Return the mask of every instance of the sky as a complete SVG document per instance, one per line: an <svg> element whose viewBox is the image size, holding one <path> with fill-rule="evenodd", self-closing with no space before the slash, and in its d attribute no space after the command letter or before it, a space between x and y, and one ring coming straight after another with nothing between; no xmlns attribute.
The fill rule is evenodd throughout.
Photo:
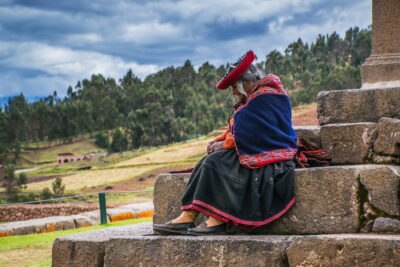
<svg viewBox="0 0 400 267"><path fill-rule="evenodd" d="M55 91L61 96L65 95L68 85L74 86L78 81L99 73L118 80L130 69L139 77L143 79L148 75L169 66L181 66L188 58L196 68L207 61L217 66L234 61L251 48L258 56L258 61L263 61L268 53L275 49L283 51L287 45L300 37L307 42L313 42L319 34L329 34L335 31L342 36L348 28L356 26L366 28L372 23L371 12L371 0L220 0L165 0L161 1L149 0L145 1L123 0L93 0L89 1L75 0L56 1L52 0L0 0L0 97L12 96L22 93L28 97L46 96Z"/></svg>

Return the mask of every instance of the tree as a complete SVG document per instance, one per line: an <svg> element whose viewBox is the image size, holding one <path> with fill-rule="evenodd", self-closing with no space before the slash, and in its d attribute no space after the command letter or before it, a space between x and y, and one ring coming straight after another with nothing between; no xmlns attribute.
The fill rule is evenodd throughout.
<svg viewBox="0 0 400 267"><path fill-rule="evenodd" d="M110 146L111 150L114 152L121 152L127 150L128 146L128 141L119 128L117 128L114 132L112 138L112 142Z"/></svg>
<svg viewBox="0 0 400 267"><path fill-rule="evenodd" d="M43 189L41 193L41 198L42 200L46 200L52 198L53 195L52 194L49 188L47 188L47 187Z"/></svg>
<svg viewBox="0 0 400 267"><path fill-rule="evenodd" d="M103 148L108 149L109 145L109 141L107 136L102 133L97 133L95 136L95 144L99 147Z"/></svg>
<svg viewBox="0 0 400 267"><path fill-rule="evenodd" d="M5 174L4 179L5 181L3 185L5 187L7 195L8 195L9 201L18 201L19 199L18 193L23 189L26 189L26 186L28 178L26 174L21 172L18 176L15 174L15 170L14 165L7 165L5 169Z"/></svg>
<svg viewBox="0 0 400 267"><path fill-rule="evenodd" d="M53 181L52 186L52 188L53 192L56 197L60 197L64 195L65 185L62 184L62 179L59 177L58 177Z"/></svg>

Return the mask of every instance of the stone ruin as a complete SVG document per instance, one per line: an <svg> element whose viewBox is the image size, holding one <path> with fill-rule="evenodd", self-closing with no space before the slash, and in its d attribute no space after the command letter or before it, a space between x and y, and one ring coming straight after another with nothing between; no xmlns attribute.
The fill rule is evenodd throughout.
<svg viewBox="0 0 400 267"><path fill-rule="evenodd" d="M57 163L61 165L62 164L71 162L75 162L79 161L88 160L92 158L99 157L105 157L106 155L106 153L91 153L83 155L75 155L72 153L61 153L57 155Z"/></svg>
<svg viewBox="0 0 400 267"><path fill-rule="evenodd" d="M400 83L400 0L373 0L373 47L371 55L362 66L362 89L321 92L318 96L318 116L320 127L296 127L298 135L330 153L332 157L332 166L317 168L297 169L295 179L295 195L298 201L284 216L250 235L213 236L205 237L177 236L153 236L151 224L140 225L96 231L79 235L58 238L53 245L53 266L254 266L400 266ZM189 178L189 174L166 174L160 176L155 182L153 223L162 223L174 218L179 214L180 201Z"/></svg>

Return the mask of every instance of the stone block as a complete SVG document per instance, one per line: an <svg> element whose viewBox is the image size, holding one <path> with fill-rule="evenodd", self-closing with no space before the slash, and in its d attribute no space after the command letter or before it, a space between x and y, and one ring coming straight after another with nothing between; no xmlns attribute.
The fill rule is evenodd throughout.
<svg viewBox="0 0 400 267"><path fill-rule="evenodd" d="M399 105L400 101L400 87L393 88L358 89L345 90L325 91L318 94L317 100L318 104L317 113L320 125L339 123L372 122L378 122L380 118L385 117L400 119Z"/></svg>
<svg viewBox="0 0 400 267"><path fill-rule="evenodd" d="M389 156L377 155L376 154L372 156L372 159L373 163L380 164L395 164L400 165L400 157L393 156Z"/></svg>
<svg viewBox="0 0 400 267"><path fill-rule="evenodd" d="M318 126L296 126L294 127L293 127L296 132L298 136L298 137L303 139L310 143L319 148L321 148L321 142L320 131L320 127Z"/></svg>
<svg viewBox="0 0 400 267"><path fill-rule="evenodd" d="M373 206L386 213L390 215L400 215L399 188L400 182L400 167L390 166L379 166L375 168L363 170L360 180L365 187L368 191L368 197L370 202Z"/></svg>
<svg viewBox="0 0 400 267"><path fill-rule="evenodd" d="M393 155L400 156L400 120L391 118L381 118L378 123L377 132L378 133L377 138L374 144L374 151L378 153ZM399 104L399 110L400 108L400 102Z"/></svg>
<svg viewBox="0 0 400 267"><path fill-rule="evenodd" d="M399 266L400 260L400 236L361 234L353 235L330 235L310 236L306 238L297 239L292 242L287 251L288 259L288 266L300 266L315 267L319 266L342 267L367 266L393 267Z"/></svg>
<svg viewBox="0 0 400 267"><path fill-rule="evenodd" d="M124 208L113 208L111 209L107 209L107 214L111 222L121 221L122 220L133 219L137 217L135 213L132 209Z"/></svg>
<svg viewBox="0 0 400 267"><path fill-rule="evenodd" d="M86 227L94 225L92 221L89 217L81 215L71 215L73 216L69 216L74 220L75 226L77 228Z"/></svg>
<svg viewBox="0 0 400 267"><path fill-rule="evenodd" d="M14 235L14 230L11 226L2 224L0 224L0 238L3 237L11 236Z"/></svg>
<svg viewBox="0 0 400 267"><path fill-rule="evenodd" d="M321 137L322 149L329 153L332 158L332 164L357 164L364 163L368 157L369 151L372 147L375 133L376 123L350 123L346 124L332 124L321 126Z"/></svg>
<svg viewBox="0 0 400 267"><path fill-rule="evenodd" d="M83 266L88 267L103 266L105 250L107 243L111 238L131 236L134 235L143 235L152 233L152 223L144 223L142 224L138 224L120 227L114 227L65 236L59 237L54 241L52 249L52 266L57 267L74 266L79 267Z"/></svg>
<svg viewBox="0 0 400 267"><path fill-rule="evenodd" d="M379 218L375 219L372 230L374 232L400 232L400 221L396 219L386 218Z"/></svg>
<svg viewBox="0 0 400 267"><path fill-rule="evenodd" d="M162 174L156 179L154 187L153 201L154 205L154 211L153 222L156 224L163 223L175 218L181 213L180 208L181 204L181 199L186 189L186 187L190 177L190 174Z"/></svg>
<svg viewBox="0 0 400 267"><path fill-rule="evenodd" d="M71 217L67 216L57 216L53 217L50 217L38 219L34 219L23 221L13 222L2 224L2 228L12 229L13 235L24 235L36 233L53 232L53 231L62 230L74 229L75 225L74 221ZM1 232L1 227L0 230Z"/></svg>
<svg viewBox="0 0 400 267"><path fill-rule="evenodd" d="M144 237L133 237L117 238L110 240L107 246L105 255L104 266L267 266L282 267L287 266L286 257L286 249L291 241L297 237L285 236L215 236L203 237L181 236L148 236Z"/></svg>
<svg viewBox="0 0 400 267"><path fill-rule="evenodd" d="M359 186L357 178L361 169L374 168L375 165L371 166L368 165L364 166L348 166L319 168L297 169L295 179L295 194L297 201L295 205L282 217L259 231L263 233L297 233L301 234L312 233L348 233L357 232L359 225L359 214L360 204L358 200L358 194ZM169 174L167 175L160 175L155 185L154 202L155 212L154 219L154 223L162 223L174 218L179 214L180 200L186 188L186 184L189 178L188 174Z"/></svg>
<svg viewBox="0 0 400 267"><path fill-rule="evenodd" d="M100 215L100 211L98 210L94 211L93 211L82 213L80 215L88 217L92 223L92 225L100 224L101 222ZM110 222L108 215L107 217L107 222Z"/></svg>
<svg viewBox="0 0 400 267"><path fill-rule="evenodd" d="M138 219L139 218L150 217L154 215L154 206L152 202L146 202L142 203L135 203L121 206L120 208L127 208L132 209Z"/></svg>
<svg viewBox="0 0 400 267"><path fill-rule="evenodd" d="M360 170L364 166L347 166L343 167L332 167L301 169L297 169L295 173L294 193L296 198L296 203L286 214L277 220L256 231L263 233L292 233L299 234L344 233L353 233L358 231L359 223L359 210L360 204L358 198L359 185L357 180Z"/></svg>

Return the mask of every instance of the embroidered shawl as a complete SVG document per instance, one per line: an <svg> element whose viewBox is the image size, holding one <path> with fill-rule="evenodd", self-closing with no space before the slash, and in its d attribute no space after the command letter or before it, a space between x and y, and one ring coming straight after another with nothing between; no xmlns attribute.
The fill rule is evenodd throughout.
<svg viewBox="0 0 400 267"><path fill-rule="evenodd" d="M257 83L245 103L236 110L231 130L236 144L236 148L241 164L248 168L256 168L261 167L273 162L293 159L297 151L297 136L292 127L291 117L291 108L289 98L281 83L279 77L269 74Z"/></svg>

